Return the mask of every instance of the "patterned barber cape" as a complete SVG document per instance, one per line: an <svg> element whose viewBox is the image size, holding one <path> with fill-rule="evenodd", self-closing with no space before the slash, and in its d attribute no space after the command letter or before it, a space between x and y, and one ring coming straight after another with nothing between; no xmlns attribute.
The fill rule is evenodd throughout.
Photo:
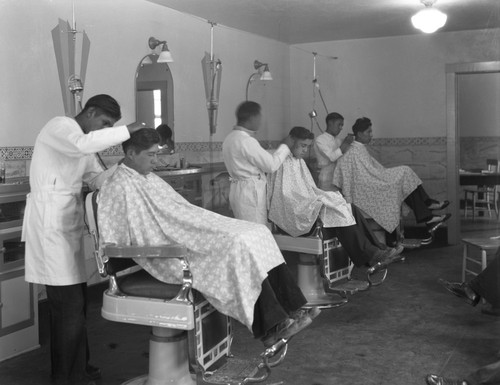
<svg viewBox="0 0 500 385"><path fill-rule="evenodd" d="M357 224L352 214L351 207L345 200L340 193L331 191L324 191L317 188L308 168L303 159L298 159L290 155L275 173L268 175L268 216L270 220L287 233L295 237L305 234L310 230L318 217L322 220L324 227L343 227Z"/></svg>
<svg viewBox="0 0 500 385"><path fill-rule="evenodd" d="M188 258L193 276L193 287L202 293L205 297L217 310L238 320L252 330L254 305L261 291L261 283L267 276L267 272L285 262L269 229L265 226L222 216L189 203L161 178L154 174L142 175L122 164L117 170L104 184L99 195L98 221L102 241L127 245L155 245L177 243L184 245L189 249ZM136 262L157 279L170 283L181 283L182 271L180 261L174 260L137 258Z"/></svg>
<svg viewBox="0 0 500 385"><path fill-rule="evenodd" d="M393 232L399 224L401 213L401 207L406 197L414 191L422 182L412 169L407 166L402 166L386 168L374 159L363 144L355 141L347 152L338 160L333 177L333 183L341 190L347 201L354 204L363 210L388 232Z"/></svg>

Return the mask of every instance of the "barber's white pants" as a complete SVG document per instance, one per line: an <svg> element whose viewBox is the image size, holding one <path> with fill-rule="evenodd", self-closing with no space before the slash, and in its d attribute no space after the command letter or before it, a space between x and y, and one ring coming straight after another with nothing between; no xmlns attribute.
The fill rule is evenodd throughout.
<svg viewBox="0 0 500 385"><path fill-rule="evenodd" d="M249 179L232 181L230 188L229 201L235 218L261 224L268 226L267 213L267 204L266 187L267 183L265 178L253 178Z"/></svg>

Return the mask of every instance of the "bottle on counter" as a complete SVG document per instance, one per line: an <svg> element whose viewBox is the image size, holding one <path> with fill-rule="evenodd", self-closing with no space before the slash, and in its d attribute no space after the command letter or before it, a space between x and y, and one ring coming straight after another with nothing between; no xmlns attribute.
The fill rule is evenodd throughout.
<svg viewBox="0 0 500 385"><path fill-rule="evenodd" d="M5 183L5 178L6 170L5 161L3 157L0 157L0 183Z"/></svg>

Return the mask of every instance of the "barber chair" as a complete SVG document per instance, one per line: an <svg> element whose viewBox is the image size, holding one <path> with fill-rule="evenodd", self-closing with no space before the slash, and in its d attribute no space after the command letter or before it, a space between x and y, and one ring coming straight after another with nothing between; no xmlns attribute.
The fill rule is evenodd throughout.
<svg viewBox="0 0 500 385"><path fill-rule="evenodd" d="M150 339L149 364L149 373L123 383L129 385L165 385L169 384L184 385L216 384L239 385L264 381L269 375L272 368L283 361L287 351L287 340L283 339L264 351L257 360L241 360L231 356L232 330L231 319L215 310L202 295L192 288L192 277L186 257L187 249L179 244L142 247L107 244L100 244L96 220L97 216L96 192L87 195L85 202L87 223L95 245L94 253L99 273L104 277L109 277L109 287L103 294L102 316L107 320L148 326L152 328ZM132 258L138 257L155 258L176 258L182 260L183 270L183 279L181 285L168 284L157 280L136 265Z"/></svg>
<svg viewBox="0 0 500 385"><path fill-rule="evenodd" d="M346 252L336 237L329 234L322 226L321 221L318 220L309 234L299 237L293 237L285 233L273 223L273 234L280 250L298 253L298 285L308 301L306 307L334 308L348 303L348 295L352 295L360 291L364 291L383 282L387 275L387 266L380 265L367 270L367 281L354 280L351 276L353 265Z"/></svg>

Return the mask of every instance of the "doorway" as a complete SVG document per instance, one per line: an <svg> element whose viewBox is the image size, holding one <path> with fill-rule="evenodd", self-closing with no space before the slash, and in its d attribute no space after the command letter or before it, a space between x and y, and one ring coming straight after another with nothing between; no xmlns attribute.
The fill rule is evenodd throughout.
<svg viewBox="0 0 500 385"><path fill-rule="evenodd" d="M447 167L448 171L447 180L447 189L450 202L452 217L449 222L448 227L448 240L450 244L457 244L461 238L461 224L459 172L460 148L460 130L458 116L459 116L458 89L458 83L460 75L487 73L500 73L500 62L496 61L494 62L464 63L458 64L448 64L446 67L446 84L447 106Z"/></svg>

